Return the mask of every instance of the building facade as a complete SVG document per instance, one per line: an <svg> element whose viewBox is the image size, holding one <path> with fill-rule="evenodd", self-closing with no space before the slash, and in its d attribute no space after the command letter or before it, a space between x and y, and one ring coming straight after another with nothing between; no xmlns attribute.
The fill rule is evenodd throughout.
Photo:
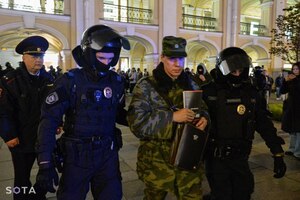
<svg viewBox="0 0 300 200"><path fill-rule="evenodd" d="M285 63L279 58L269 54L272 28L276 28L275 21L278 15L284 15L283 9L297 2L296 0L46 0L0 0L0 62L1 66L9 60L15 67L21 59L14 51L15 46L24 38L33 35L41 35L48 39L50 47L45 58L45 66L60 66L65 71L76 66L71 54L72 49L79 44L84 30L94 24L104 24L110 26L118 31L129 40L132 47L130 51L122 50L120 59L117 68L125 71L129 68L135 67L142 70L146 68L150 73L159 62L159 56L162 50L161 41L164 36L171 35L187 38L187 50L188 54L185 65L191 69L195 69L199 63L205 63L209 70L214 68L216 57L221 50L230 46L242 47L250 56L255 66L263 66L273 77L281 70Z"/></svg>

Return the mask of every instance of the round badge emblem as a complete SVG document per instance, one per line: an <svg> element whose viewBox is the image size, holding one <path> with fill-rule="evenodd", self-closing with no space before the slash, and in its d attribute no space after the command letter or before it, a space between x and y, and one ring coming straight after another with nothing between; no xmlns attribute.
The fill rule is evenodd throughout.
<svg viewBox="0 0 300 200"><path fill-rule="evenodd" d="M238 105L237 109L237 113L241 115L244 115L246 111L246 109L245 105L241 104L239 105Z"/></svg>
<svg viewBox="0 0 300 200"><path fill-rule="evenodd" d="M45 99L46 103L50 105L53 104L59 100L59 98L57 92L52 92L54 93L49 94L46 99L46 101Z"/></svg>
<svg viewBox="0 0 300 200"><path fill-rule="evenodd" d="M103 91L105 97L109 99L110 98L112 97L112 89L109 87L105 87Z"/></svg>

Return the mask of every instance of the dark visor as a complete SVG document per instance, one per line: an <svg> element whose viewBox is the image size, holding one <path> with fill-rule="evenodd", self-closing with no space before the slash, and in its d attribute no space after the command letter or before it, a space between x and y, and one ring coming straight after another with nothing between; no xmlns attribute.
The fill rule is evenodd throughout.
<svg viewBox="0 0 300 200"><path fill-rule="evenodd" d="M127 50L130 50L130 46L129 42L126 38L121 36L117 33L110 31L112 30L107 29L105 30L101 30L93 32L90 37L91 38L89 46L93 49L96 50L101 50L104 46L113 47L122 47ZM120 39L120 42L109 42L111 41L118 38Z"/></svg>
<svg viewBox="0 0 300 200"><path fill-rule="evenodd" d="M224 60L219 64L219 68L223 75L227 75L232 72L239 69L250 68L252 64L251 62L251 58L247 56L241 54L237 54L229 57Z"/></svg>

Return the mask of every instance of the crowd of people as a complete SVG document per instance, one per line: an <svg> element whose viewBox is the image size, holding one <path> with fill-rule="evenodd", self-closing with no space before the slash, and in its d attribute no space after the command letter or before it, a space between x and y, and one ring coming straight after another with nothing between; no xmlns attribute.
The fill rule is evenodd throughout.
<svg viewBox="0 0 300 200"><path fill-rule="evenodd" d="M147 69L145 67L143 72L138 68L132 67L131 69L129 68L126 72L123 70L117 70L117 73L124 79L125 83L125 92L131 94L136 84L141 78L149 76L149 73Z"/></svg>
<svg viewBox="0 0 300 200"><path fill-rule="evenodd" d="M5 69L4 67L0 65L0 78L9 72L13 70L14 70L14 69L10 62L6 62L5 65Z"/></svg>
<svg viewBox="0 0 300 200"><path fill-rule="evenodd" d="M282 178L287 170L283 154L292 155L300 159L300 147L299 106L300 98L299 63L295 63L289 75L275 79L276 95L279 100L283 94L288 94L284 104L282 129L292 135L289 150L285 152L282 147L284 140L279 137L268 112L268 99L272 88L273 80L262 67L256 67L252 75L250 73L251 59L245 51L237 47L229 47L222 50L217 57L215 68L209 72L203 62L198 65L195 74L192 70L184 69L186 53L186 38L171 36L165 36L162 41L162 50L159 63L150 75L148 71L132 68L127 71L116 71L114 67L118 62L121 49L130 50L130 42L113 29L104 25L94 25L84 31L80 45L76 46L72 51L73 58L80 67L72 69L62 75L60 67L56 72L52 66L49 72L45 70L43 58L49 46L48 40L40 36L32 36L22 40L14 50L23 57L20 66L14 70L5 73L0 82L0 135L7 145L11 153L14 169L14 186L21 188L33 188L34 194L27 190L14 195L14 200L44 200L48 191L56 194L58 200L84 200L90 188L94 199L107 199L118 200L122 199L122 188L118 152L122 146L121 130L117 128L116 123L128 126L132 132L140 141L137 157L137 172L139 179L145 183L144 199L163 199L171 192L179 199L242 200L250 200L254 189L254 179L248 163L255 132L258 132L265 141L274 159L274 178ZM204 158L191 170L178 167L170 161L170 152L174 147L174 138L181 134L186 124L190 124L196 130L209 134ZM201 104L201 109L198 113L192 108L184 107L182 93L186 90L202 90L202 98L196 100ZM35 183L31 183L30 175L35 159L39 167ZM201 183L205 175L211 190L209 194L202 194ZM126 93L130 93L132 98L127 111L125 107ZM59 179L57 168L62 175ZM198 140L194 135L191 140Z"/></svg>
<svg viewBox="0 0 300 200"><path fill-rule="evenodd" d="M51 66L50 64L49 69L46 69L50 74L53 78L54 80L56 79L63 74L62 69L58 65L55 69L52 64ZM9 72L15 70L15 69L10 62L6 62L5 65L5 69L4 67L0 65L0 78L7 74ZM22 66L23 63L21 62L19 62L19 66ZM43 67L44 68L45 68L44 64Z"/></svg>

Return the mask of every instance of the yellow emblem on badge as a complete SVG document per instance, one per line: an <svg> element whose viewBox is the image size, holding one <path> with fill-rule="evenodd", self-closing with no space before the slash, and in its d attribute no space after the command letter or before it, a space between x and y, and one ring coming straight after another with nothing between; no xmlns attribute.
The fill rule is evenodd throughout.
<svg viewBox="0 0 300 200"><path fill-rule="evenodd" d="M241 104L239 105L238 105L237 109L237 113L241 115L244 115L246 110L246 109L245 105Z"/></svg>

